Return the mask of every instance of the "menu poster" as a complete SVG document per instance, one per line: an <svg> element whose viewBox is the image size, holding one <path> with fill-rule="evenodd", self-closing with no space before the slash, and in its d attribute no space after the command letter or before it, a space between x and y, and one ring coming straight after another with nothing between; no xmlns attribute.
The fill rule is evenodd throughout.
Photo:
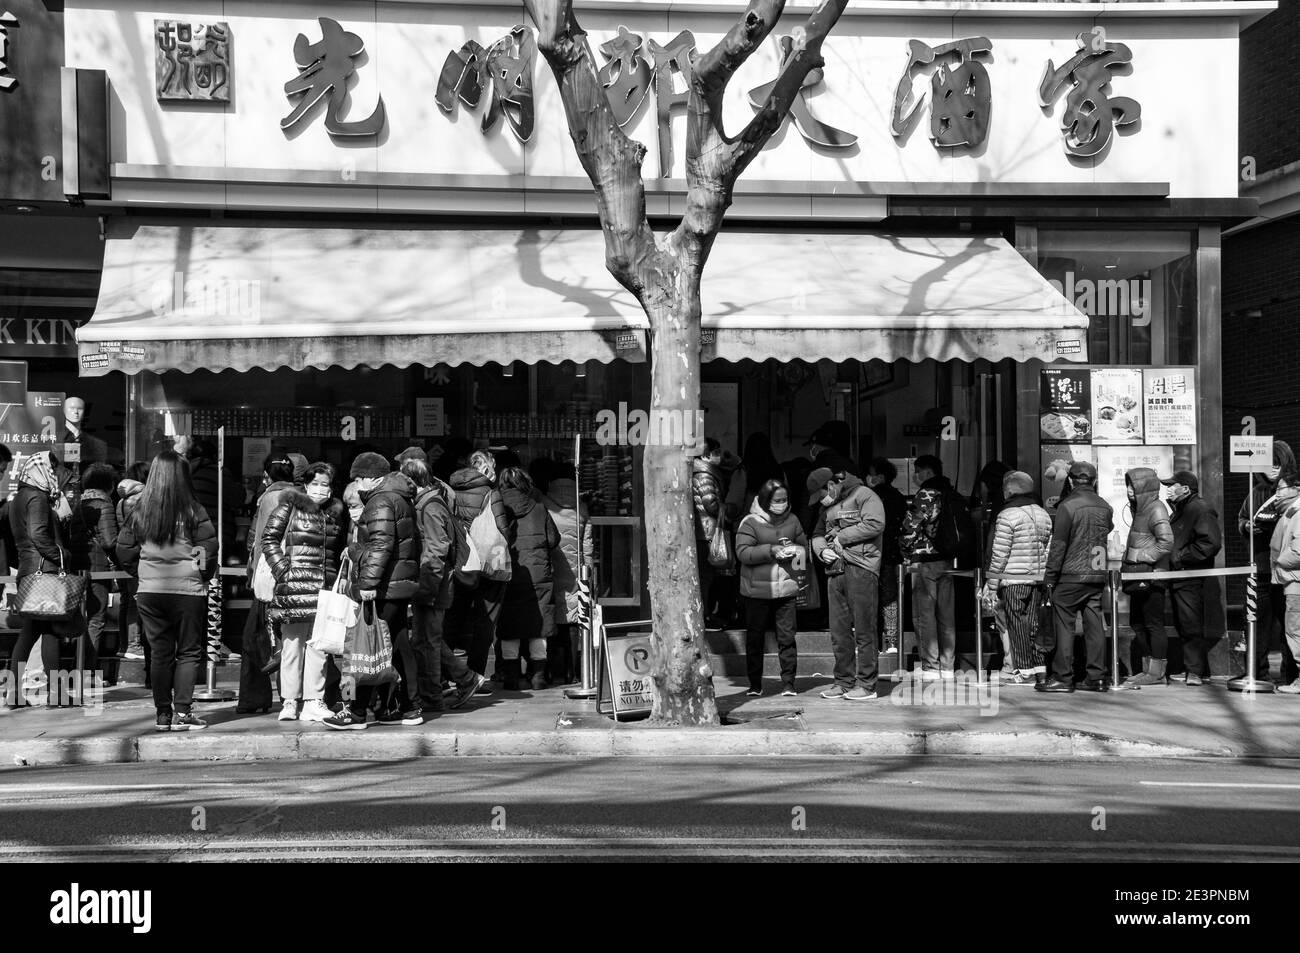
<svg viewBox="0 0 1300 953"><path fill-rule="evenodd" d="M1091 408L1092 442L1097 445L1143 444L1143 372L1139 369L1117 368L1097 368L1091 372Z"/></svg>
<svg viewBox="0 0 1300 953"><path fill-rule="evenodd" d="M1171 478L1174 472L1174 450L1172 446L1154 446L1150 447L1101 447L1096 449L1098 472L1098 493L1112 506L1114 528L1108 540L1108 554L1111 559L1122 559L1125 545L1132 522L1132 510L1127 495L1126 475L1129 470L1141 467L1153 469L1160 480Z"/></svg>
<svg viewBox="0 0 1300 953"><path fill-rule="evenodd" d="M1092 436L1092 425L1089 411L1091 398L1089 369L1067 368L1043 368L1040 379L1040 439L1044 441L1078 443L1089 443Z"/></svg>
<svg viewBox="0 0 1300 953"><path fill-rule="evenodd" d="M272 449L272 439L268 437L247 437L243 441L242 465L241 472L244 477L260 477L264 471L265 459Z"/></svg>
<svg viewBox="0 0 1300 953"><path fill-rule="evenodd" d="M1195 389L1193 373L1190 369L1148 369L1143 371L1144 416L1146 441L1157 444L1192 445L1197 444Z"/></svg>
<svg viewBox="0 0 1300 953"><path fill-rule="evenodd" d="M1054 510L1059 501L1070 465L1077 461L1084 461L1096 464L1096 451L1089 445L1043 443L1041 447L1041 487L1045 506L1050 510Z"/></svg>
<svg viewBox="0 0 1300 953"><path fill-rule="evenodd" d="M440 437L445 435L446 429L444 399L438 397L432 398L422 397L416 399L416 422L415 435L423 437Z"/></svg>

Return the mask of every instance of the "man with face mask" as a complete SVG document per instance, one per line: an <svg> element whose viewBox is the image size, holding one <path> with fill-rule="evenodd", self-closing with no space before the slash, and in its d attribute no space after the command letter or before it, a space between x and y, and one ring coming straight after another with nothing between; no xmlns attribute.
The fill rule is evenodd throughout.
<svg viewBox="0 0 1300 953"><path fill-rule="evenodd" d="M1172 509L1173 549L1170 558L1170 568L1175 571L1210 569L1222 547L1222 532L1217 512L1199 494L1199 480L1193 472L1184 470L1176 472L1172 478L1161 482L1167 489L1167 502ZM1183 645L1187 686L1200 686L1209 676L1207 653L1212 640L1205 637L1206 585L1218 585L1217 580L1207 579L1170 580L1170 597L1173 604L1176 631Z"/></svg>
<svg viewBox="0 0 1300 953"><path fill-rule="evenodd" d="M863 701L875 699L878 664L876 639L882 535L886 525L886 513L879 497L848 470L848 460L828 457L828 467L817 472L828 475L812 543L814 555L825 565L828 578L828 604L832 644L835 657L835 684L820 694L824 698Z"/></svg>

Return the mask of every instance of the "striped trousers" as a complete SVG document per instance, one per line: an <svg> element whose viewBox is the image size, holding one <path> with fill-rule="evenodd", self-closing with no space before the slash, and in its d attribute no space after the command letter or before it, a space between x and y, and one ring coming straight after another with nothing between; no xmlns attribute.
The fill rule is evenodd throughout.
<svg viewBox="0 0 1300 953"><path fill-rule="evenodd" d="M1039 638L1039 616L1042 599L1042 588L1035 584L1014 584L1002 586L999 590L999 599L1003 609L1002 614L1010 640L1013 667L1023 673L1030 673L1045 666Z"/></svg>

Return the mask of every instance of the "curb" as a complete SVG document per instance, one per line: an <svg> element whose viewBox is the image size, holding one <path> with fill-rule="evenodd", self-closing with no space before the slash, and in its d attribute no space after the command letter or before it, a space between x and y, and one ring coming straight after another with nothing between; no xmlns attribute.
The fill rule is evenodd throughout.
<svg viewBox="0 0 1300 953"><path fill-rule="evenodd" d="M351 760L386 761L433 757L543 757L547 758L800 756L843 757L923 755L1043 759L1078 758L1212 758L1240 756L1230 748L1203 749L1113 737L1080 731L1017 731L995 732L943 731L777 731L762 729L640 729L625 728L439 733L376 729L345 733L301 732L278 734L230 735L206 732L183 735L129 734L78 739L37 739L0 742L0 767L191 761Z"/></svg>

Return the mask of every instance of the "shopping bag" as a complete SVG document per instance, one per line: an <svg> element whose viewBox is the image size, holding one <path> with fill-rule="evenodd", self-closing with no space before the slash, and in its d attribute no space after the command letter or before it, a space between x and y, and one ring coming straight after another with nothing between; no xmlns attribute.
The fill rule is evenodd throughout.
<svg viewBox="0 0 1300 953"><path fill-rule="evenodd" d="M806 547L795 555L789 566L790 573L798 587L795 603L797 609L813 609L820 608L820 594L807 548Z"/></svg>
<svg viewBox="0 0 1300 953"><path fill-rule="evenodd" d="M709 548L708 561L710 565L721 574L726 575L733 571L734 555L734 548L725 524L725 518L719 514Z"/></svg>
<svg viewBox="0 0 1300 953"><path fill-rule="evenodd" d="M392 664L392 647L388 626L375 612L373 601L368 601L361 606L355 623L347 629L343 656L342 675L346 678L351 678L354 686L377 685L397 681L398 675Z"/></svg>
<svg viewBox="0 0 1300 953"><path fill-rule="evenodd" d="M264 603L269 603L273 601L275 594L275 580L268 561L264 554L259 557L254 575L253 586L253 591L255 598Z"/></svg>
<svg viewBox="0 0 1300 953"><path fill-rule="evenodd" d="M35 572L21 577L17 585L17 610L21 616L32 619L69 620L82 611L87 588L87 580L84 574L66 572L63 567L63 554L60 548L60 569L58 573Z"/></svg>
<svg viewBox="0 0 1300 953"><path fill-rule="evenodd" d="M348 561L345 557L333 587L319 590L316 613L309 645L323 654L340 655L344 654L347 630L357 622L359 605L342 591L345 581Z"/></svg>
<svg viewBox="0 0 1300 953"><path fill-rule="evenodd" d="M497 525L491 509L490 499L485 499L484 508L470 525L469 538L478 560L481 564L479 571L481 578L497 581L508 581L511 577L511 563L509 549L507 542Z"/></svg>

